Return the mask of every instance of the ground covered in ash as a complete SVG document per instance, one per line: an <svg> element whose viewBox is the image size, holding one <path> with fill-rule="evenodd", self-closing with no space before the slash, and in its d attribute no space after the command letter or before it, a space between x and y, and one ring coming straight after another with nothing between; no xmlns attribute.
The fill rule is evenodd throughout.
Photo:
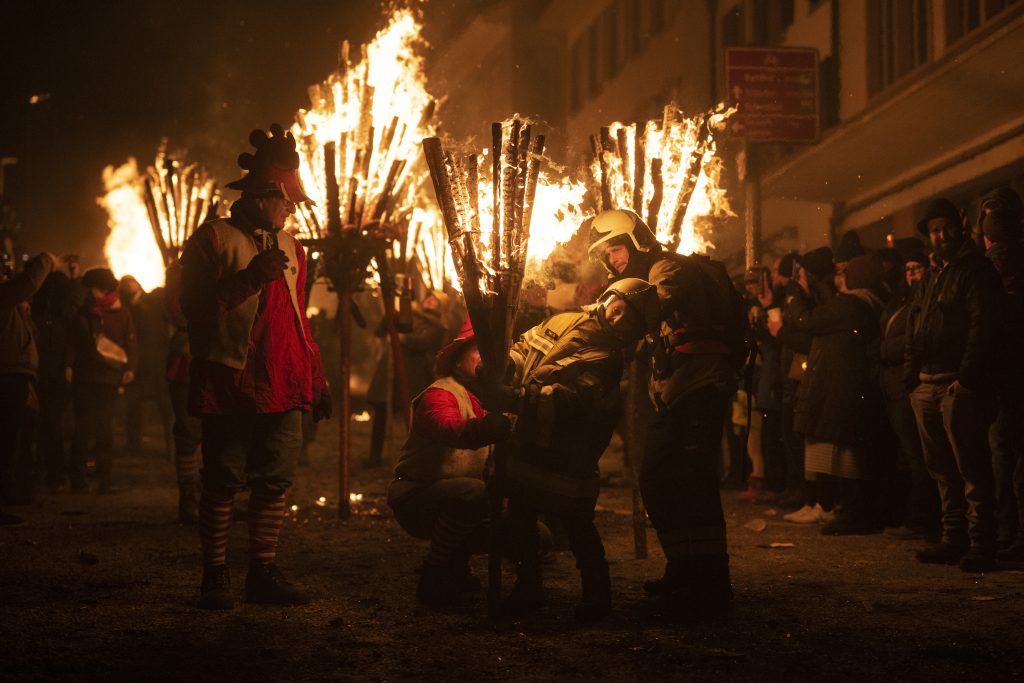
<svg viewBox="0 0 1024 683"><path fill-rule="evenodd" d="M918 543L893 541L883 535L843 538L823 538L816 528L783 523L780 510L737 502L735 492L724 492L736 603L734 614L710 623L666 618L644 599L641 582L658 574L663 562L653 530L648 530L649 560L634 560L628 488L614 475L602 491L598 519L612 565L614 614L598 626L580 627L570 617L580 589L570 553L558 551L545 568L548 605L526 621L488 623L484 594L467 601L464 610L440 612L421 607L412 597L426 544L406 536L394 522L383 500L388 472L355 468L354 490L364 495L350 521L336 519L336 421L322 428L298 474L283 535L278 564L315 596L309 607L280 608L242 604L227 614L196 609L201 564L196 528L177 525L172 465L156 451L117 458L114 470L128 490L116 496L45 494L33 506L11 509L27 519L23 526L0 528L0 643L0 680L477 680L488 679L685 680L689 679L794 680L847 679L1001 681L1024 677L1024 637L1021 633L1024 571L964 574L958 568L919 565L912 554ZM239 596L245 579L246 526L238 521L232 530L229 560ZM355 456L365 453L367 423L356 423ZM483 578L486 559L477 558L473 568Z"/></svg>

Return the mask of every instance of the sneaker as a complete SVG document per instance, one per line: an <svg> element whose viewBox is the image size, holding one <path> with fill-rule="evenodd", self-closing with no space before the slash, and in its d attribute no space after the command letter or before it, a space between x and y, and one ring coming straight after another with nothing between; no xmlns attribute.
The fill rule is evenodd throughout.
<svg viewBox="0 0 1024 683"><path fill-rule="evenodd" d="M234 606L234 599L231 594L230 575L228 567L223 564L208 564L204 565L199 604L200 608L212 610L231 610Z"/></svg>
<svg viewBox="0 0 1024 683"><path fill-rule="evenodd" d="M991 571L996 568L996 556L994 552L973 546L959 561L959 565L962 571L967 572L982 572Z"/></svg>
<svg viewBox="0 0 1024 683"><path fill-rule="evenodd" d="M248 602L260 604L287 605L305 605L310 602L310 598L304 591L290 583L274 563L263 564L252 562L249 566L245 584L245 595Z"/></svg>
<svg viewBox="0 0 1024 683"><path fill-rule="evenodd" d="M825 513L819 503L812 506L806 504L797 511L783 515L783 519L790 522L802 524L810 524L818 522Z"/></svg>
<svg viewBox="0 0 1024 683"><path fill-rule="evenodd" d="M931 545L916 552L916 558L919 562L933 564L942 564L953 565L958 564L963 557L968 554L968 547L949 543L943 541L942 543Z"/></svg>

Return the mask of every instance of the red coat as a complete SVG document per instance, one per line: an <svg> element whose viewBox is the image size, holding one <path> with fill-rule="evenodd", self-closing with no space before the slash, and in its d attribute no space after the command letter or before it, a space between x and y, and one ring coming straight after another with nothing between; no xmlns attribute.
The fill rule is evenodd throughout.
<svg viewBox="0 0 1024 683"><path fill-rule="evenodd" d="M450 392L440 388L428 388L419 399L414 410L412 431L423 439L452 448L478 448L490 442L480 435L480 418L487 414L473 393L467 390L476 420L464 420L461 415L456 397Z"/></svg>
<svg viewBox="0 0 1024 683"><path fill-rule="evenodd" d="M202 225L190 239L183 259L189 259L182 283L181 304L191 326L198 325L230 310L253 295L260 296L257 314L251 330L245 365L240 371L215 362L192 358L191 366L190 409L193 414L243 414L284 412L295 409L309 410L312 403L326 385L319 350L313 339L305 313L305 293L306 261L303 247L296 241L292 258L298 269L296 282L301 325L296 325L296 313L283 277L260 287L245 270L234 273L221 272L217 241L214 231ZM210 291L201 283L188 281L189 273L201 272L205 282L216 282L214 291Z"/></svg>

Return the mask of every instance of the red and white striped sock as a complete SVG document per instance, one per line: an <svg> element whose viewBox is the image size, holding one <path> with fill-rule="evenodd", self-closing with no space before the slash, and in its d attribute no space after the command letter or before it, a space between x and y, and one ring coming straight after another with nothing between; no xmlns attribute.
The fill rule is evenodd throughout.
<svg viewBox="0 0 1024 683"><path fill-rule="evenodd" d="M227 539L232 521L233 501L233 496L216 496L204 491L201 496L199 529L204 563L209 564L225 564L226 558Z"/></svg>
<svg viewBox="0 0 1024 683"><path fill-rule="evenodd" d="M199 474L201 458L201 449L199 448L190 453L176 453L175 460L175 465L177 480L179 482L186 482L195 481L199 478Z"/></svg>
<svg viewBox="0 0 1024 683"><path fill-rule="evenodd" d="M277 545L285 514L285 496L253 492L249 500L248 517L250 542L249 547L249 556L251 562L262 564L272 563L276 559Z"/></svg>

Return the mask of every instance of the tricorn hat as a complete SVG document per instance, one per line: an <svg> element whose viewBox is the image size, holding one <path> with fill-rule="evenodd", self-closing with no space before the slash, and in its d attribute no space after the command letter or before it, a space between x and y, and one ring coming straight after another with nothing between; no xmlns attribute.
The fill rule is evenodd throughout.
<svg viewBox="0 0 1024 683"><path fill-rule="evenodd" d="M439 350L434 362L434 374L438 377L451 376L454 365L463 350L475 342L475 335L470 318L467 316L457 337Z"/></svg>
<svg viewBox="0 0 1024 683"><path fill-rule="evenodd" d="M249 141L255 149L255 153L244 152L238 156L238 165L249 172L239 179L227 184L226 187L242 191L244 195L255 197L267 197L280 196L294 203L306 202L316 204L305 192L298 174L299 162L295 139L290 132L285 132L281 126L275 123L270 126L270 135L260 129L253 130L249 136Z"/></svg>

